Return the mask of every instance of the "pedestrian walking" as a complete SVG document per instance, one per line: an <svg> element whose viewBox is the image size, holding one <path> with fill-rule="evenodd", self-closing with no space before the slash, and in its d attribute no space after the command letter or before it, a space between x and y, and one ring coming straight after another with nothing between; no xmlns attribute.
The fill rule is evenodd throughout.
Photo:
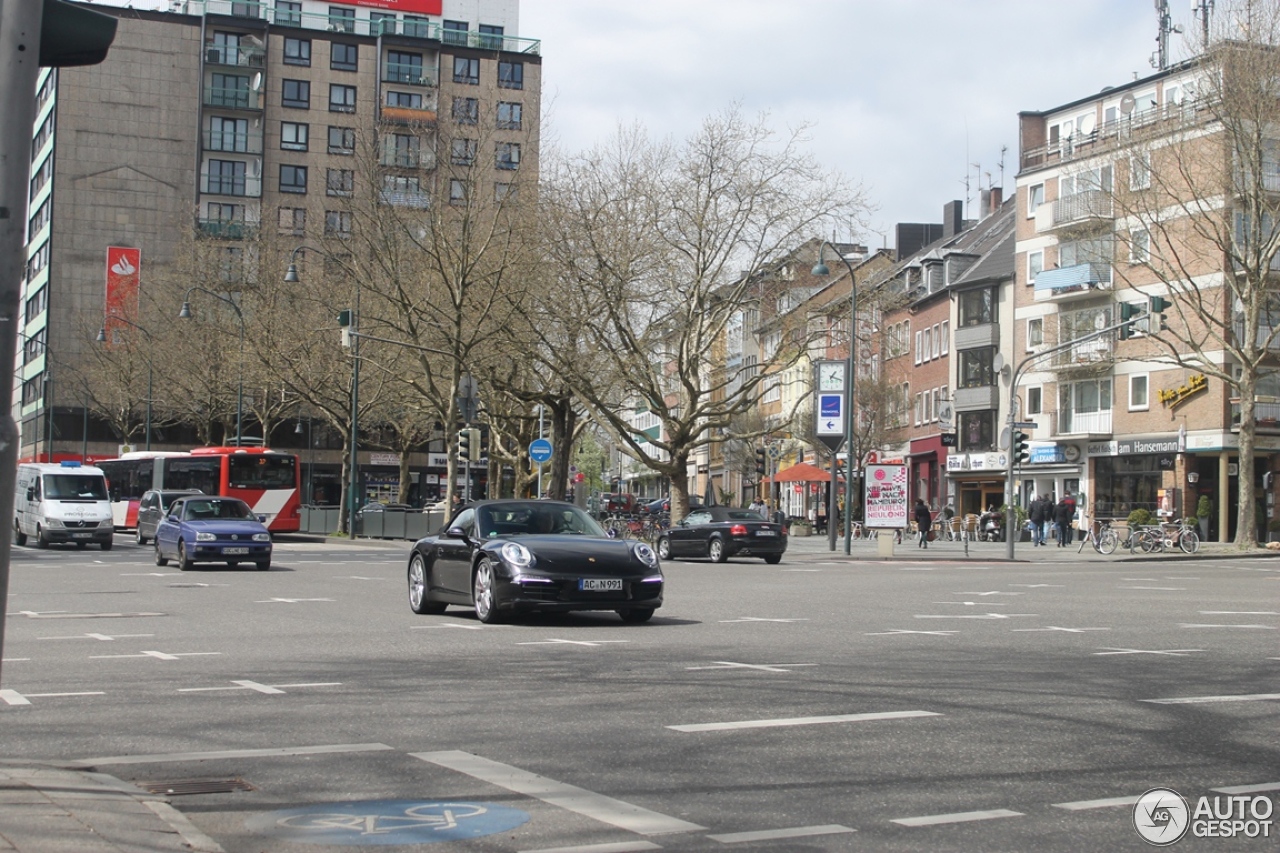
<svg viewBox="0 0 1280 853"><path fill-rule="evenodd" d="M1055 508L1054 518L1057 528L1059 547L1067 547L1069 540L1071 524L1074 519L1076 510L1076 502L1070 493L1065 493Z"/></svg>
<svg viewBox="0 0 1280 853"><path fill-rule="evenodd" d="M1046 515L1048 508L1046 498L1042 495L1034 498L1029 507L1029 522L1031 529L1033 545L1037 547L1045 545L1045 538L1044 531L1046 520Z"/></svg>
<svg viewBox="0 0 1280 853"><path fill-rule="evenodd" d="M922 497L917 499L914 511L914 516L919 534L919 540L918 547L927 549L932 521L932 517L928 507Z"/></svg>
<svg viewBox="0 0 1280 853"><path fill-rule="evenodd" d="M768 518L767 506L761 498L756 497L748 508L765 518Z"/></svg>

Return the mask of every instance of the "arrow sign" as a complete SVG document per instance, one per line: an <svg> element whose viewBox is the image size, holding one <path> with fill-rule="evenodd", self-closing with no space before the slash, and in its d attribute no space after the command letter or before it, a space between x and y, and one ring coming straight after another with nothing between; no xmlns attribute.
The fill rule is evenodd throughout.
<svg viewBox="0 0 1280 853"><path fill-rule="evenodd" d="M553 444L548 440L540 438L532 441L529 447L529 456L536 463L541 464L549 461L553 454Z"/></svg>
<svg viewBox="0 0 1280 853"><path fill-rule="evenodd" d="M845 398L843 393L819 393L818 398L816 431L819 436L844 436L844 412Z"/></svg>

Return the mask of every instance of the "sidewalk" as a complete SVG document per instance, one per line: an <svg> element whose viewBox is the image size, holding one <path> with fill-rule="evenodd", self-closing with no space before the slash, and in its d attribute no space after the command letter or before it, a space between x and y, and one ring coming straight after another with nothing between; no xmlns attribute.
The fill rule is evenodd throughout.
<svg viewBox="0 0 1280 853"><path fill-rule="evenodd" d="M179 852L222 853L222 847L195 827L164 799L108 775L47 764L21 763L0 761L0 851L21 851L25 853L174 853Z"/></svg>

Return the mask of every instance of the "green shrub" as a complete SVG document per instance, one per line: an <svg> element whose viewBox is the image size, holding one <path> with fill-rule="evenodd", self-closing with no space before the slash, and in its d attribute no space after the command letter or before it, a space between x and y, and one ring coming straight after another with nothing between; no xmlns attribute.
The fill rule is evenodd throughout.
<svg viewBox="0 0 1280 853"><path fill-rule="evenodd" d="M1212 513L1212 502L1208 495L1202 495L1199 499L1196 511L1196 516L1200 519L1207 519L1211 517Z"/></svg>
<svg viewBox="0 0 1280 853"><path fill-rule="evenodd" d="M1147 525L1151 523L1152 519L1151 513L1145 508L1139 508L1132 511L1129 515L1127 520L1129 527L1133 527Z"/></svg>

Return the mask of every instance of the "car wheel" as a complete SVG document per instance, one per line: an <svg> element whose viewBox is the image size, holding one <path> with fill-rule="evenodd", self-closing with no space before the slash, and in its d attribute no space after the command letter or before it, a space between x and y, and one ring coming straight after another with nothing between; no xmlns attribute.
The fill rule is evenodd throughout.
<svg viewBox="0 0 1280 853"><path fill-rule="evenodd" d="M780 555L767 555L763 558L767 564L777 564L781 562L782 556Z"/></svg>
<svg viewBox="0 0 1280 853"><path fill-rule="evenodd" d="M257 561L255 564L258 571L269 571L271 566L271 560L269 559Z"/></svg>
<svg viewBox="0 0 1280 853"><path fill-rule="evenodd" d="M446 604L429 600L428 595L428 584L425 560L420 553L413 553L408 569L408 586L410 607L416 614L442 614L446 608Z"/></svg>
<svg viewBox="0 0 1280 853"><path fill-rule="evenodd" d="M112 550L113 546L113 540L108 540L100 543L101 551L108 551Z"/></svg>
<svg viewBox="0 0 1280 853"><path fill-rule="evenodd" d="M187 571L193 568L193 563L189 557L184 541L180 540L178 544L177 563L178 568L182 571Z"/></svg>
<svg viewBox="0 0 1280 853"><path fill-rule="evenodd" d="M712 562L719 563L723 563L727 558L723 541L718 537L713 537L710 542L708 554Z"/></svg>
<svg viewBox="0 0 1280 853"><path fill-rule="evenodd" d="M663 560L667 560L671 559L670 545L668 537L662 535L658 540L656 548L659 559Z"/></svg>
<svg viewBox="0 0 1280 853"><path fill-rule="evenodd" d="M149 540L142 533L139 526L136 533L136 543L140 546L145 546Z"/></svg>
<svg viewBox="0 0 1280 853"><path fill-rule="evenodd" d="M19 546L25 546L27 543L27 536L21 529L15 519L14 530L15 528L15 534L14 541Z"/></svg>
<svg viewBox="0 0 1280 853"><path fill-rule="evenodd" d="M630 609L616 611L625 623L644 623L649 621L654 613L654 608L633 608Z"/></svg>
<svg viewBox="0 0 1280 853"><path fill-rule="evenodd" d="M36 547L42 549L47 549L49 546L49 542L45 536L40 526L37 525L35 534L36 540Z"/></svg>
<svg viewBox="0 0 1280 853"><path fill-rule="evenodd" d="M164 567L168 565L168 559L163 556L159 544L158 540L154 543L155 557L155 566Z"/></svg>
<svg viewBox="0 0 1280 853"><path fill-rule="evenodd" d="M502 620L498 612L496 599L494 570L491 562L487 558L481 560L476 568L473 583L473 602L477 617L482 623L493 624Z"/></svg>

